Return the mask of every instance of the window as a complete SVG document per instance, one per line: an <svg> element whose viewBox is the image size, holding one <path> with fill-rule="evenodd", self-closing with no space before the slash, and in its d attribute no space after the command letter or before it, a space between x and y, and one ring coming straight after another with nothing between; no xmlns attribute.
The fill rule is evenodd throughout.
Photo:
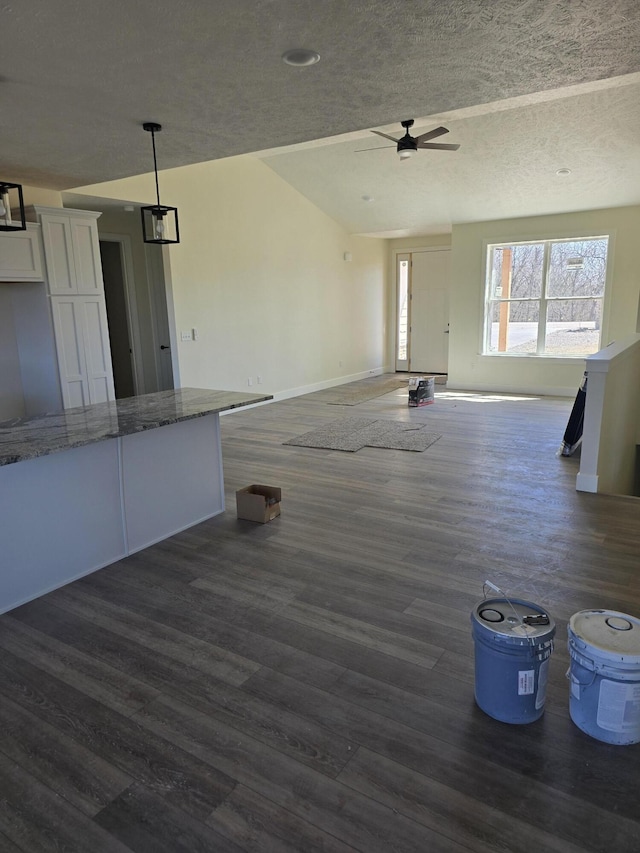
<svg viewBox="0 0 640 853"><path fill-rule="evenodd" d="M587 238L492 245L488 246L484 353L513 355L528 354L558 357L566 356L583 357L601 349L601 324L606 277L608 236Z"/></svg>

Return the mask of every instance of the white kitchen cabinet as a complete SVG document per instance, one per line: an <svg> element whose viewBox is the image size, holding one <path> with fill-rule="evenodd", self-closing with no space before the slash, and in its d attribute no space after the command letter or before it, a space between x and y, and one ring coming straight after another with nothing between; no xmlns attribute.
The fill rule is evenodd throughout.
<svg viewBox="0 0 640 853"><path fill-rule="evenodd" d="M104 295L88 296L50 297L61 390L64 408L89 405L115 399L110 349Z"/></svg>
<svg viewBox="0 0 640 853"><path fill-rule="evenodd" d="M34 281L43 281L44 277L40 231L40 227L29 223L26 231L6 232L0 233L0 281L9 282Z"/></svg>
<svg viewBox="0 0 640 853"><path fill-rule="evenodd" d="M100 213L34 206L27 209L27 216L37 219L42 229L45 268L44 284L13 285L13 308L23 385L26 414L87 405L115 399L115 394L107 317L98 238L97 220Z"/></svg>
<svg viewBox="0 0 640 853"><path fill-rule="evenodd" d="M32 209L41 225L49 291L51 295L92 295L104 292L100 255L97 221L100 214L96 212L49 208L34 205Z"/></svg>

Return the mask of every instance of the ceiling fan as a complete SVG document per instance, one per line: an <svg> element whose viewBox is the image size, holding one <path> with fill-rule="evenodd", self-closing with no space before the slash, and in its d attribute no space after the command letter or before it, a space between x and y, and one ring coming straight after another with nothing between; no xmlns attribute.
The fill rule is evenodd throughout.
<svg viewBox="0 0 640 853"><path fill-rule="evenodd" d="M405 135L398 139L380 131L373 130L371 132L377 135L390 140L396 144L398 153L401 160L405 160L411 157L416 150L421 149L458 150L461 145L455 144L436 143L429 141L449 132L447 128L443 127L439 127L415 137L410 135L409 130L414 125L414 119L401 121L402 128L405 128ZM355 153L371 150L378 150L376 149L361 149Z"/></svg>

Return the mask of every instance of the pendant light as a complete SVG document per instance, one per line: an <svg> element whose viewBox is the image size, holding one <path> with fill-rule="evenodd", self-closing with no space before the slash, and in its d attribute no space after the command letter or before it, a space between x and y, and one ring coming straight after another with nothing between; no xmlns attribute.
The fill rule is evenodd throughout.
<svg viewBox="0 0 640 853"><path fill-rule="evenodd" d="M149 122L143 123L143 129L151 133L152 141L157 204L141 208L143 235L144 242L159 244L180 243L179 234L177 208L161 205L160 201L155 142L155 133L160 132L162 128L160 124Z"/></svg>
<svg viewBox="0 0 640 853"><path fill-rule="evenodd" d="M22 186L18 184L2 181L0 181L0 231L11 231L26 230L26 222ZM11 196L13 196L18 205L14 204L14 210L12 214ZM14 218L14 214L19 208L19 219Z"/></svg>

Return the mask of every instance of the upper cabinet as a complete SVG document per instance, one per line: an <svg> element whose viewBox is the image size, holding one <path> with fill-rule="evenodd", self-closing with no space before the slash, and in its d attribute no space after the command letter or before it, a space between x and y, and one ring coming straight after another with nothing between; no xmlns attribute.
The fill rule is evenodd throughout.
<svg viewBox="0 0 640 853"><path fill-rule="evenodd" d="M40 228L36 225L27 224L27 231L5 232L0 233L0 281L10 282L33 281L42 281L44 277L42 254L40 239Z"/></svg>
<svg viewBox="0 0 640 853"><path fill-rule="evenodd" d="M101 266L97 224L99 213L88 211L82 211L34 206L32 209L41 225L49 291L52 296L93 295L103 293L104 289Z"/></svg>

